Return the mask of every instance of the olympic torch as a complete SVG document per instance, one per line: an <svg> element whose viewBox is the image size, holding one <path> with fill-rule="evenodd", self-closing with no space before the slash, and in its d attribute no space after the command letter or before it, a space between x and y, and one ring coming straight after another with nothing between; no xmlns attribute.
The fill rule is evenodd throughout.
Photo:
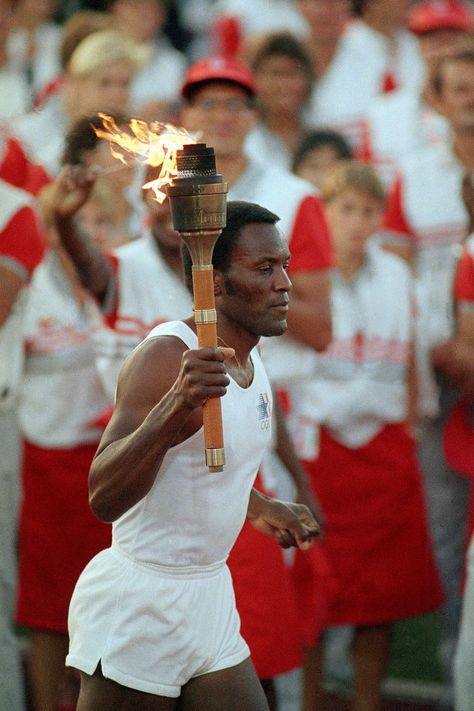
<svg viewBox="0 0 474 711"><path fill-rule="evenodd" d="M215 244L226 222L226 203L227 185L216 171L214 150L195 140L185 129L155 122L150 127L146 122L133 118L129 121L129 132L118 126L113 118L104 114L99 114L104 128L93 128L97 136L110 142L112 154L123 163L128 164L128 157L140 157L143 163L159 168L159 178L147 182L142 188L153 190L157 201L161 202L168 196L171 208L173 225L187 246L192 258L194 311L199 347L217 347L216 315L213 280L212 256ZM222 472L225 462L220 398L211 398L203 406L203 417L206 464L212 472Z"/></svg>
<svg viewBox="0 0 474 711"><path fill-rule="evenodd" d="M176 174L165 188L170 202L173 224L188 248L192 261L194 317L200 347L217 347L217 315L215 305L213 277L212 256L215 244L226 222L226 203L227 185L216 171L214 150L204 144L188 144L176 152ZM203 417L206 464L211 472L223 471L225 460L221 408L221 398L211 398L203 404Z"/></svg>

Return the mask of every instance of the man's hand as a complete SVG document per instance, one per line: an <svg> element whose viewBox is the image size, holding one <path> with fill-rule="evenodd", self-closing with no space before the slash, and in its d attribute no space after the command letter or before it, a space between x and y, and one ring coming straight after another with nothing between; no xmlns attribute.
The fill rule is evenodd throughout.
<svg viewBox="0 0 474 711"><path fill-rule="evenodd" d="M63 167L59 174L52 184L43 190L41 194L41 201L43 209L49 219L72 217L87 201L97 178L97 174L94 170L80 166L74 166L68 165Z"/></svg>
<svg viewBox="0 0 474 711"><path fill-rule="evenodd" d="M247 515L249 520L256 529L276 539L282 548L297 547L304 551L310 547L312 539L319 535L320 527L308 507L298 503L284 502L270 498L253 489L251 493Z"/></svg>
<svg viewBox="0 0 474 711"><path fill-rule="evenodd" d="M226 358L232 358L235 353L233 348L211 348L191 349L184 352L179 373L173 388L185 407L191 410L201 406L210 398L221 397L225 395L226 389L230 382L224 362Z"/></svg>

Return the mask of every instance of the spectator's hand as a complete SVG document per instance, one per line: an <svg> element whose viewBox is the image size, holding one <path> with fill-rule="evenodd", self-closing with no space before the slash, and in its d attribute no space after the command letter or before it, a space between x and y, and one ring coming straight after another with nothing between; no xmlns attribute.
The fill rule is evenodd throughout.
<svg viewBox="0 0 474 711"><path fill-rule="evenodd" d="M44 190L41 196L41 200L43 205L52 218L61 218L73 216L87 201L89 197L96 180L97 174L93 169L80 166L72 166L68 165L63 168L53 183Z"/></svg>

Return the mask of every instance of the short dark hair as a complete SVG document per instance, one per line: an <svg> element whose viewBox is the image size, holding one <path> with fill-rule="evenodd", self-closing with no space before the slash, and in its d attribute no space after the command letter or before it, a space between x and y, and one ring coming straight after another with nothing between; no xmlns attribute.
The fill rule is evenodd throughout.
<svg viewBox="0 0 474 711"><path fill-rule="evenodd" d="M322 146L328 145L334 148L337 154L340 159L352 159L352 151L350 146L343 135L333 130L325 129L308 131L303 137L295 150L293 158L292 171L296 172L307 153Z"/></svg>
<svg viewBox="0 0 474 711"><path fill-rule="evenodd" d="M85 152L94 150L101 140L95 133L94 129L104 128L102 120L98 114L93 115L79 119L71 128L66 137L64 150L62 158L62 164L81 165ZM127 116L117 113L108 114L114 119L116 124L123 124L128 121Z"/></svg>
<svg viewBox="0 0 474 711"><path fill-rule="evenodd" d="M226 224L215 245L212 260L213 267L224 274L228 272L231 262L233 249L237 244L242 230L247 224L264 223L274 225L280 219L276 214L257 204L243 201L228 201L227 206ZM182 255L186 284L188 289L192 290L192 261L187 247L183 243Z"/></svg>
<svg viewBox="0 0 474 711"><path fill-rule="evenodd" d="M443 70L446 65L458 62L469 62L474 63L474 45L443 56L437 63L432 79L432 86L438 96L441 96L443 87Z"/></svg>
<svg viewBox="0 0 474 711"><path fill-rule="evenodd" d="M284 56L293 59L299 63L310 81L314 80L314 73L312 61L303 44L292 34L288 32L274 32L262 37L253 55L251 67L254 74L258 71L263 61L269 57L278 56Z"/></svg>

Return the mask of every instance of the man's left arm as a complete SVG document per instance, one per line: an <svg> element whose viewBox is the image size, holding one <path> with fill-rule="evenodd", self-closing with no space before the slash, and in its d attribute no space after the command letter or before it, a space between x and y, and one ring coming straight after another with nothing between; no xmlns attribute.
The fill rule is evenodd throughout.
<svg viewBox="0 0 474 711"><path fill-rule="evenodd" d="M253 488L249 500L247 518L257 530L276 539L280 546L284 548L295 547L305 550L309 548L313 538L319 535L320 529L318 524L307 506L290 502L285 502L271 498Z"/></svg>
<svg viewBox="0 0 474 711"><path fill-rule="evenodd" d="M290 298L290 307L288 317L288 333L296 339L318 351L323 351L329 344L332 338L331 304L330 297L330 271L333 265L332 247L329 233L320 202L315 196L307 196L300 204L289 240L291 256L289 273L293 286Z"/></svg>

